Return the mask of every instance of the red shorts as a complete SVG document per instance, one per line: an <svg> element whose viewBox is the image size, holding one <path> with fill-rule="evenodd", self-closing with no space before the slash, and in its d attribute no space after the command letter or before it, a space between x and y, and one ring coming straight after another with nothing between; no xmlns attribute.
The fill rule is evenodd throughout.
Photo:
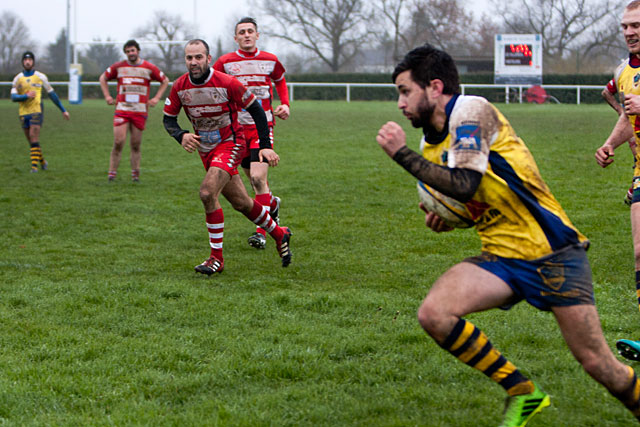
<svg viewBox="0 0 640 427"><path fill-rule="evenodd" d="M247 142L247 155L250 154L248 150L253 149L259 149L259 138L258 134L257 129L254 125L243 125L244 137ZM273 127L269 125L269 137L271 144L271 148L273 148Z"/></svg>
<svg viewBox="0 0 640 427"><path fill-rule="evenodd" d="M233 140L224 141L218 144L215 148L208 152L199 152L201 159L206 170L208 171L210 167L216 167L226 171L232 176L238 174L238 167L245 154L246 148L246 144L243 138L237 138L235 141Z"/></svg>
<svg viewBox="0 0 640 427"><path fill-rule="evenodd" d="M128 122L134 125L138 130L144 130L147 118L147 114L137 114L131 113L119 112L114 115L113 126L116 127L127 123Z"/></svg>

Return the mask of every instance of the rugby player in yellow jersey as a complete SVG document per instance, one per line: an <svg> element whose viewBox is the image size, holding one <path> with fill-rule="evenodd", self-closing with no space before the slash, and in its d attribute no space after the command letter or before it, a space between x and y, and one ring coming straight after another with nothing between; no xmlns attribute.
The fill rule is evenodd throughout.
<svg viewBox="0 0 640 427"><path fill-rule="evenodd" d="M396 122L388 122L381 127L376 139L386 154L419 180L441 192L466 204L472 214L482 245L482 254L464 260L447 271L435 282L418 310L418 320L425 331L444 349L464 363L479 370L503 387L508 397L502 426L523 426L550 403L549 396L521 372L497 350L480 329L463 317L469 314L494 308L507 309L522 300L541 310L552 312L572 353L590 375L602 384L640 419L640 385L633 370L616 359L604 339L594 301L591 273L586 253L588 241L572 224L542 179L532 155L501 113L484 98L460 95L458 72L449 54L426 44L409 52L394 70L393 80L399 92L398 106L414 126L424 129L422 156L408 148L404 131ZM426 212L426 226L436 231L451 231L434 213Z"/></svg>
<svg viewBox="0 0 640 427"><path fill-rule="evenodd" d="M614 150L630 138L635 138L637 144L640 139L640 0L634 0L627 5L622 16L621 25L629 53L629 58L619 66L615 73L618 91L624 94L624 114L621 114L613 130L603 145L597 149L595 156L599 165L604 168L614 161ZM640 307L640 202L640 168L639 155L636 151L633 181L633 192L631 202L631 223L635 262L635 277L637 301ZM621 355L632 360L640 361L640 341L627 339L618 340L616 345Z"/></svg>
<svg viewBox="0 0 640 427"><path fill-rule="evenodd" d="M38 172L38 162L43 170L47 170L48 164L42 154L39 140L41 127L43 123L42 89L44 88L47 92L49 97L58 108L62 111L63 117L68 121L70 117L69 114L63 106L54 90L49 83L46 75L38 71L34 70L35 58L33 52L27 51L22 55L22 63L24 70L14 77L11 93L11 99L15 102L19 102L19 115L22 127L30 146L31 168L31 172Z"/></svg>

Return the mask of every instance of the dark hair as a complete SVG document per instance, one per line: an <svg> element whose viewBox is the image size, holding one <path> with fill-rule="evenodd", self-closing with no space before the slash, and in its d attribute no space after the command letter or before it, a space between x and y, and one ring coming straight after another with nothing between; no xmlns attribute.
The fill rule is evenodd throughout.
<svg viewBox="0 0 640 427"><path fill-rule="evenodd" d="M456 94L460 93L460 87L458 71L453 58L447 53L428 44L426 44L410 51L395 68L392 75L392 81L395 83L397 76L404 71L410 70L412 79L421 87L424 88L428 86L433 79L440 79L443 83L443 94Z"/></svg>
<svg viewBox="0 0 640 427"><path fill-rule="evenodd" d="M133 39L131 39L126 42L123 47L123 51L130 47L134 47L139 51L140 51L140 47L137 41Z"/></svg>
<svg viewBox="0 0 640 427"><path fill-rule="evenodd" d="M192 39L186 43L185 48L190 45L197 44L201 44L205 47L207 57L210 53L209 46L206 41L205 41L201 39Z"/></svg>
<svg viewBox="0 0 640 427"><path fill-rule="evenodd" d="M248 23L253 24L255 28L256 31L258 31L258 27L257 22L254 18L250 17L243 17L237 22L234 28L234 35L236 31L237 33L237 27L239 24Z"/></svg>
<svg viewBox="0 0 640 427"><path fill-rule="evenodd" d="M24 59L29 58L33 59L35 63L35 57L33 52L31 51L25 51L22 56L22 61L24 61Z"/></svg>

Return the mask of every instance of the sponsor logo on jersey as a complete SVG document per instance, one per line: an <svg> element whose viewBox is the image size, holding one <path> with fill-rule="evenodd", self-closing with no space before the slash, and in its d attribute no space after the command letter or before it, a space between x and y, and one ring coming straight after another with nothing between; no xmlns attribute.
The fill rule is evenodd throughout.
<svg viewBox="0 0 640 427"><path fill-rule="evenodd" d="M192 117L200 117L204 114L210 113L214 113L222 111L222 107L220 106L199 106L197 107L188 107L188 114Z"/></svg>
<svg viewBox="0 0 640 427"><path fill-rule="evenodd" d="M254 82L262 83L266 82L266 76L258 75L254 75L250 76L239 76L238 79L239 80L244 84Z"/></svg>
<svg viewBox="0 0 640 427"><path fill-rule="evenodd" d="M191 103L192 99L192 96L189 90L179 91L179 95L181 99L181 101L183 105L187 105Z"/></svg>
<svg viewBox="0 0 640 427"><path fill-rule="evenodd" d="M459 126L456 130L456 135L455 150L474 150L479 151L481 148L481 130L479 126L473 125L465 125Z"/></svg>
<svg viewBox="0 0 640 427"><path fill-rule="evenodd" d="M146 82L146 80L142 78L132 77L123 77L122 80L122 84L126 84L124 85L131 84L145 84Z"/></svg>
<svg viewBox="0 0 640 427"><path fill-rule="evenodd" d="M128 85L124 84L120 86L120 93L123 94L132 94L147 95L147 89L146 85Z"/></svg>

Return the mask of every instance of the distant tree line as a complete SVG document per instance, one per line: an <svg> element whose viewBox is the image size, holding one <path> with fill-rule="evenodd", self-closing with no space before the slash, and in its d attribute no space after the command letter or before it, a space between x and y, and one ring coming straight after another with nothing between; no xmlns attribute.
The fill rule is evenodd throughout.
<svg viewBox="0 0 640 427"><path fill-rule="evenodd" d="M479 16L472 14L460 0L251 0L262 38L277 40L282 52L276 52L290 72L323 72L342 73L358 71L388 72L407 51L426 42L448 51L455 57L492 57L495 33L542 34L544 73L578 74L582 73L609 72L626 53L619 22L627 0L491 0L491 6ZM25 23L11 11L0 12L0 73L18 72L22 52L28 49L36 52L39 68L49 72L65 72L66 31L61 30L56 40L40 49ZM180 72L184 69L181 44L149 44L144 42L163 40L186 40L194 37L192 26L186 24L181 17L164 11L155 11L147 23L135 30L131 37L142 43L142 57L150 60L167 72ZM99 74L109 65L124 58L121 45L115 45L107 39L91 45L79 47L78 56L86 74ZM210 41L213 57L236 48L232 38L235 19L229 22L228 36Z"/></svg>

